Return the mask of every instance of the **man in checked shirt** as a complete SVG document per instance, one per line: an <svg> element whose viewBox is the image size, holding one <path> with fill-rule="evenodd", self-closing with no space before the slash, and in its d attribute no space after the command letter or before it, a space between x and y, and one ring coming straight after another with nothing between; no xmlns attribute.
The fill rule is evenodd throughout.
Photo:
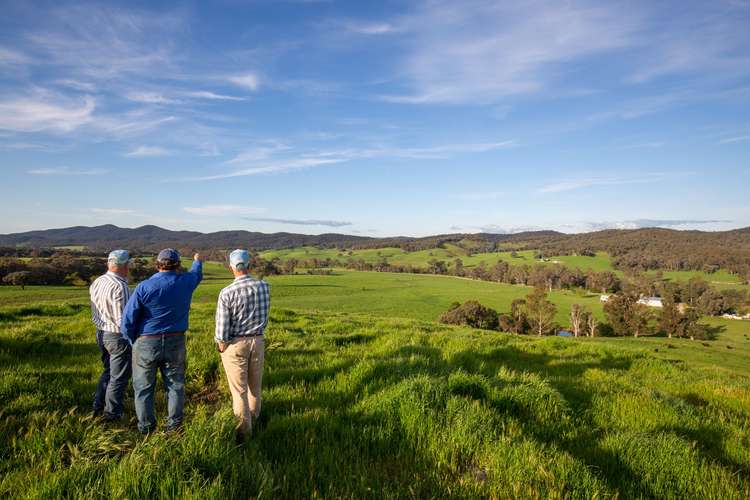
<svg viewBox="0 0 750 500"><path fill-rule="evenodd" d="M239 421L235 431L235 438L239 445L252 430L252 419L259 416L261 408L261 385L264 361L264 331L267 325L270 303L269 285L265 281L255 279L249 275L248 269L250 258L247 250L236 249L229 256L230 268L235 277L233 283L223 289L219 294L216 316L216 330L215 337L227 378L233 401L233 412Z"/></svg>
<svg viewBox="0 0 750 500"><path fill-rule="evenodd" d="M131 294L127 280L130 257L127 250L113 250L108 257L108 271L93 282L90 289L92 320L96 328L96 338L101 354L103 370L98 382L93 403L94 416L102 416L107 421L119 420L123 414L123 398L131 373L131 344L120 334L120 324L124 308Z"/></svg>

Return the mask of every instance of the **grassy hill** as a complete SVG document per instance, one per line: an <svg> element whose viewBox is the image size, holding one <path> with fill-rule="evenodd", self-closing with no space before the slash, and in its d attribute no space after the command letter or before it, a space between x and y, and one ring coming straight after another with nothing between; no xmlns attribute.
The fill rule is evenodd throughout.
<svg viewBox="0 0 750 500"><path fill-rule="evenodd" d="M274 308L269 330L261 430L250 443L237 448L231 440L232 417L228 390L212 340L214 303L219 289L230 280L227 271L209 263L205 280L196 293L188 342L187 421L183 437L158 433L145 440L137 433L130 399L125 423L107 427L87 417L99 365L84 289L72 287L0 288L0 497L160 497L243 498L259 496L293 498L310 496L372 498L395 497L689 497L746 498L750 493L750 329L746 323L715 320L724 329L715 342L659 339L542 339L443 326L432 321L451 301L474 298L505 311L511 299L529 292L524 287L424 275L342 272L332 276L282 276L271 279ZM598 305L596 298L555 294L562 316L573 301ZM165 416L164 396L157 396L157 416Z"/></svg>

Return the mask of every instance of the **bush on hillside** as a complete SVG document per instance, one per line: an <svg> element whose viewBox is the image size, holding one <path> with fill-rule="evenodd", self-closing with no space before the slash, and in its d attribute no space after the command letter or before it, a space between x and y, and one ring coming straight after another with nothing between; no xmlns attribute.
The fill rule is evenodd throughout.
<svg viewBox="0 0 750 500"><path fill-rule="evenodd" d="M488 330L496 330L498 327L498 313L493 309L483 306L479 302L471 300L457 307L453 304L449 310L442 315L439 320L442 323L456 325L461 325Z"/></svg>

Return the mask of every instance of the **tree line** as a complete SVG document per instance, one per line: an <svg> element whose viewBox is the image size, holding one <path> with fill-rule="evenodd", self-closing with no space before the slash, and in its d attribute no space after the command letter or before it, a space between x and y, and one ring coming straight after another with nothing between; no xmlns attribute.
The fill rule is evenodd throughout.
<svg viewBox="0 0 750 500"><path fill-rule="evenodd" d="M657 311L640 304L637 297L628 293L621 293L613 296L604 306L605 321L599 321L589 309L579 304L572 305L567 327L573 337L586 336L590 337L603 336L632 336L636 338L646 335L662 334L670 337L684 337L694 339L708 338L711 332L708 326L700 323L701 313L693 307L682 307L674 301L666 301L663 308ZM556 334L561 329L555 320L557 309L554 303L548 300L547 293L543 288L537 287L523 299L517 299L512 302L508 313L500 313L473 300L468 301L462 304L455 302L440 316L439 321L446 324L460 325L489 330L497 330L510 333L542 336Z"/></svg>

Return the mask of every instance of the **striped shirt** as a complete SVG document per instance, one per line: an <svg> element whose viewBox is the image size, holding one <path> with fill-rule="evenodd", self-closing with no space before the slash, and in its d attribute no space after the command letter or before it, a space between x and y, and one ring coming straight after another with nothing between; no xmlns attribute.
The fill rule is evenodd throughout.
<svg viewBox="0 0 750 500"><path fill-rule="evenodd" d="M92 316L92 321L98 330L113 332L120 332L120 325L124 308L131 294L126 280L115 273L108 272L95 280L90 287L90 296Z"/></svg>
<svg viewBox="0 0 750 500"><path fill-rule="evenodd" d="M230 342L233 338L241 336L262 335L267 325L270 306L270 297L269 286L267 282L255 279L248 275L236 277L233 283L223 289L219 295L216 314L216 322L215 341L220 342Z"/></svg>

